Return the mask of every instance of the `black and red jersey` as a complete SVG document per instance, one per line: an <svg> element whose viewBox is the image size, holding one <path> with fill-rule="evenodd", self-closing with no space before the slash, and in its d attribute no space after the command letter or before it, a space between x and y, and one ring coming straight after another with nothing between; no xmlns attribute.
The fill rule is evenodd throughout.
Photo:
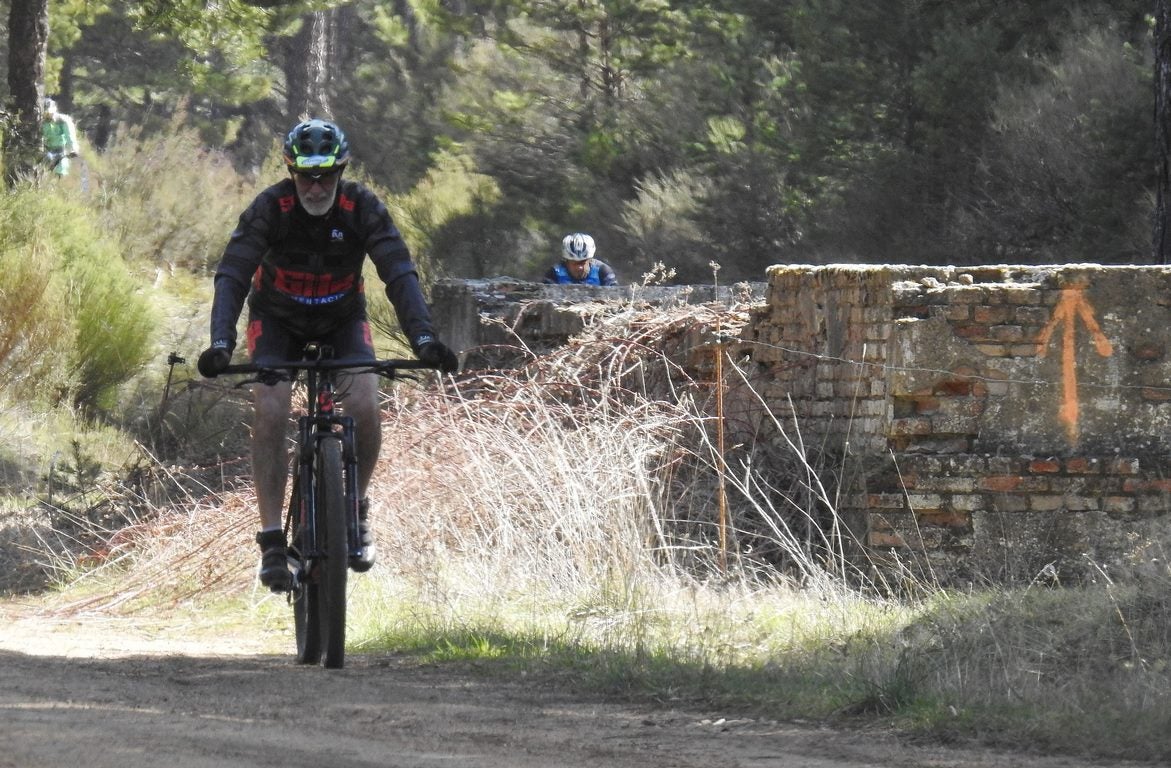
<svg viewBox="0 0 1171 768"><path fill-rule="evenodd" d="M212 339L236 340L235 327L246 296L252 312L278 318L300 335L314 337L366 308L362 272L365 257L370 258L395 309L400 325L410 340L435 333L410 253L384 204L365 185L342 178L339 182L335 204L325 216L312 217L298 204L293 180L286 179L262 191L241 215L215 273L215 293L211 321Z"/></svg>

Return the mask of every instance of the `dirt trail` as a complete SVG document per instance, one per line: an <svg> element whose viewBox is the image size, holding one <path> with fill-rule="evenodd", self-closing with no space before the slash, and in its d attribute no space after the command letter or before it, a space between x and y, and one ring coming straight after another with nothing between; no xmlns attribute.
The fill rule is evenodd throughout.
<svg viewBox="0 0 1171 768"><path fill-rule="evenodd" d="M507 682L382 654L350 653L343 671L299 666L280 647L285 639L242 633L192 641L178 628L104 619L57 620L39 616L17 602L0 603L0 768L158 768L249 768L265 766L523 768L859 768L866 766L929 768L1090 768L1092 761L912 745L885 731L849 732L723 716L719 713L615 704L519 680Z"/></svg>

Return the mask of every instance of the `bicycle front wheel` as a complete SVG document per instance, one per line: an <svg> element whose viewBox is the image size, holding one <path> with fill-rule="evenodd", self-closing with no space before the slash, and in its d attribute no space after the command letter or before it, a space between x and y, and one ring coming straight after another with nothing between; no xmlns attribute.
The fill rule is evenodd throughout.
<svg viewBox="0 0 1171 768"><path fill-rule="evenodd" d="M292 547L296 550L299 566L295 575L292 598L298 662L304 664L318 664L322 653L319 587L316 575L308 572L309 562L304 556L313 550L313 543L307 540L302 520L300 479L295 477L291 496L289 510Z"/></svg>
<svg viewBox="0 0 1171 768"><path fill-rule="evenodd" d="M318 461L315 468L319 538L323 543L323 556L320 566L318 589L320 628L325 654L324 665L329 668L341 668L344 664L348 558L348 542L341 445L339 439L325 438L319 444Z"/></svg>

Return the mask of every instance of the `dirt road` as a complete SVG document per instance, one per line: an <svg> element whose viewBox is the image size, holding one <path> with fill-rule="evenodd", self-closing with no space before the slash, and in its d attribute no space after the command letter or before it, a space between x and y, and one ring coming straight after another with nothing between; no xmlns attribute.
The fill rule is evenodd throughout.
<svg viewBox="0 0 1171 768"><path fill-rule="evenodd" d="M0 768L250 768L288 766L446 768L859 768L870 765L910 768L1087 768L1095 764L1071 759L912 745L885 731L844 732L807 726L736 718L726 714L629 705L588 698L521 679L505 683L468 671L426 665L391 655L350 653L343 671L299 666L277 646L281 640L245 632L192 640L178 627L150 627L123 620L96 619L63 621L39 616L17 604L0 602Z"/></svg>

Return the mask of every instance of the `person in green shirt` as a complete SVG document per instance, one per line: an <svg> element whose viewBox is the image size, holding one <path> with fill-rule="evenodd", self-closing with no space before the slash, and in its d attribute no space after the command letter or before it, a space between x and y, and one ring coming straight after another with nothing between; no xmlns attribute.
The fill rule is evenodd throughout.
<svg viewBox="0 0 1171 768"><path fill-rule="evenodd" d="M69 158L78 156L78 144L75 125L71 117L58 111L57 105L53 99L45 98L43 105L43 114L42 133L45 152L45 160L55 174L62 177L68 175L70 168Z"/></svg>

